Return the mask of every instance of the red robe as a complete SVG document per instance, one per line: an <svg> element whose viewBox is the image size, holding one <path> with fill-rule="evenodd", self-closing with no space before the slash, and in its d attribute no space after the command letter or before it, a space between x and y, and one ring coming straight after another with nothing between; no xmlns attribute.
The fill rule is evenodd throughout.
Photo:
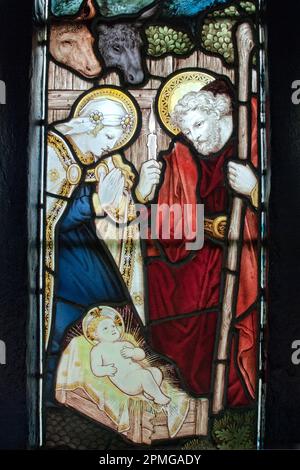
<svg viewBox="0 0 300 470"><path fill-rule="evenodd" d="M174 240L174 234L177 228L171 219L171 238L167 240L158 239L166 259L153 258L148 265L149 312L150 326L150 336L153 348L173 360L177 365L182 378L190 390L197 395L207 395L211 392L212 382L211 372L214 355L217 321L221 311L220 289L222 277L223 246L210 239L206 239L202 250L189 253L185 250L186 239ZM257 237L257 215L254 210L248 208L246 213L238 295L237 299L235 324L231 350L228 389L228 404L233 406L245 405L255 398L257 351L257 304L258 288L256 243ZM204 203L205 217L228 213L228 191L225 185L225 168L228 160L235 157L231 143L219 157L204 160L199 158L199 170L194 158L187 147L180 142L176 142L171 152L163 158L166 164L163 183L158 194L158 204L179 205ZM252 99L252 163L257 167L257 101ZM159 254L150 248L148 254L153 256ZM159 220L158 234L161 229Z"/></svg>

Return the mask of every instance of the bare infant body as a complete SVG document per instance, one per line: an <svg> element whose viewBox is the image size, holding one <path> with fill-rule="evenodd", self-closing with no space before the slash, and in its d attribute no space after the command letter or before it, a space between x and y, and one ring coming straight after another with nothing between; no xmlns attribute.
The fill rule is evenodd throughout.
<svg viewBox="0 0 300 470"><path fill-rule="evenodd" d="M93 373L98 377L109 377L112 383L129 396L134 396L142 394L148 399L153 400L156 404L165 405L171 401L162 391L160 387L162 383L163 377L159 368L145 366L141 363L146 357L143 349L135 347L131 342L122 340L118 329L113 320L109 318L103 318L98 325L95 334L95 340L99 342L93 348L91 352L91 368Z"/></svg>

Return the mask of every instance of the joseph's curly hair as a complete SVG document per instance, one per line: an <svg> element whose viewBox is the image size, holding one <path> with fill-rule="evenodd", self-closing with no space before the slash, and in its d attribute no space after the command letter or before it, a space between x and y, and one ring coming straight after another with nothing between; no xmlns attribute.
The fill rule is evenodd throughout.
<svg viewBox="0 0 300 470"><path fill-rule="evenodd" d="M171 114L171 120L173 125L180 128L182 120L188 112L193 111L200 109L207 112L208 114L215 113L221 117L226 116L231 114L232 110L232 104L229 95L225 94L218 94L214 95L212 92L208 91L201 90L197 92L190 92L186 94L183 98L179 100L172 113Z"/></svg>

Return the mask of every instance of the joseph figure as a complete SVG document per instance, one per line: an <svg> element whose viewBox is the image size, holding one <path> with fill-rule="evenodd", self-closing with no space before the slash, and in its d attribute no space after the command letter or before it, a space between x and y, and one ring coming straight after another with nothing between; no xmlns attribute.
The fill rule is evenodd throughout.
<svg viewBox="0 0 300 470"><path fill-rule="evenodd" d="M156 192L158 206L180 204L183 214L185 205L204 204L205 216L205 241L202 249L188 252L186 245L187 240L184 236L179 239L176 235L177 226L171 218L171 235L167 240L162 237L162 218L157 218L157 241L148 242L147 272L149 301L149 328L152 347L173 361L177 366L185 387L196 396L209 396L212 390L212 370L216 341L218 336L217 325L221 312L224 277L223 263L226 252L226 225L229 221L230 207L233 195L237 194L247 202L244 223L244 235L241 258L239 286L235 301L235 317L232 329L230 362L227 395L227 401L230 406L246 406L255 398L257 315L256 305L258 293L256 240L257 233L258 180L256 171L257 161L257 101L254 96L251 103L252 115L252 139L251 160L244 164L237 162L233 116L233 92L227 82L216 78L197 91L189 91L180 98L170 114L171 125L179 130L168 153L162 157L163 166L160 186Z"/></svg>

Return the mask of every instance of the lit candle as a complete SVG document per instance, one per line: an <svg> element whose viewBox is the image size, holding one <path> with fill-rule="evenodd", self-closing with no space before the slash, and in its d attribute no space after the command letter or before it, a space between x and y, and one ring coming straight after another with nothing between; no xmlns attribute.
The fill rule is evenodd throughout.
<svg viewBox="0 0 300 470"><path fill-rule="evenodd" d="M157 139L156 128L155 115L153 110L153 106L151 106L151 109L149 121L149 128L150 134L148 134L148 140L147 144L148 150L148 160L157 158Z"/></svg>

